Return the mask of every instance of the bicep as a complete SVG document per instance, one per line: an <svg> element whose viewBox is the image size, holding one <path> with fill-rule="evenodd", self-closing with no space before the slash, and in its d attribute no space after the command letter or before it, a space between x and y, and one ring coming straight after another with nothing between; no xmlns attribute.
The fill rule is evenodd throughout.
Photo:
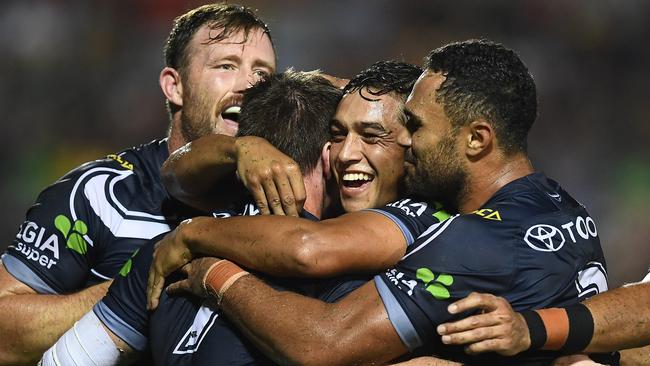
<svg viewBox="0 0 650 366"><path fill-rule="evenodd" d="M407 348L403 343L388 317L386 309L373 281L370 281L334 305L333 312L336 316L337 329L335 349L338 357L340 357L339 364L368 364L373 363L378 364L387 362L407 352Z"/></svg>
<svg viewBox="0 0 650 366"><path fill-rule="evenodd" d="M343 216L335 219L327 220L322 222L323 227L316 235L312 243L321 247L314 251L318 254L317 259L321 266L329 271L328 275L333 275L354 272L376 272L394 265L405 254L407 243L404 233L397 224L387 217L375 212L365 211Z"/></svg>

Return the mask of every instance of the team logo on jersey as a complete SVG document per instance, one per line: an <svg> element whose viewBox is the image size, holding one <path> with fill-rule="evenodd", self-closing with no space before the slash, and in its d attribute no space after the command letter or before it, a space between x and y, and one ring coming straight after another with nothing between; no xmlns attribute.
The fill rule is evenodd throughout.
<svg viewBox="0 0 650 366"><path fill-rule="evenodd" d="M555 252L561 249L567 240L564 234L567 234L572 243L577 243L578 237L587 240L598 235L595 223L591 217L586 217L578 216L574 221L570 221L560 226L559 228L553 225L545 224L538 224L530 227L526 232L524 239L528 246L535 250L543 252Z"/></svg>
<svg viewBox="0 0 650 366"><path fill-rule="evenodd" d="M162 233L170 231L170 228L165 217L161 215L157 215L146 212L129 209L128 202L122 203L118 194L120 185L129 186L128 179L135 174L133 170L123 170L105 167L96 167L87 171L78 178L71 192L69 203L70 209L69 221L74 223L81 219L81 215L86 215L86 211L78 211L80 202L85 200L84 207L89 207L92 211L110 231L117 238L150 239ZM84 233L85 243L90 246L94 245L92 238Z"/></svg>
<svg viewBox="0 0 650 366"><path fill-rule="evenodd" d="M475 214L484 218L484 219L496 221L502 221L499 211L496 211L492 209L488 208L483 208L473 212L473 214Z"/></svg>
<svg viewBox="0 0 650 366"><path fill-rule="evenodd" d="M20 227L19 232L16 236L17 242L14 248L21 253L28 259L33 261L44 267L49 268L56 264L59 259L59 237L55 234L46 234L46 227L40 227L37 223L30 221L26 221Z"/></svg>
<svg viewBox="0 0 650 366"><path fill-rule="evenodd" d="M213 325L219 314L215 312L210 308L205 306L201 306L194 319L192 324L175 348L172 354L188 354L196 352L204 338Z"/></svg>
<svg viewBox="0 0 650 366"><path fill-rule="evenodd" d="M578 277L575 282L578 293L578 297L582 298L586 296L592 296L604 292L608 290L607 275L605 268L601 263L593 261L588 263L584 269L578 272Z"/></svg>
<svg viewBox="0 0 650 366"><path fill-rule="evenodd" d="M445 300L450 298L450 294L448 288L452 285L454 281L453 276L443 273L436 276L432 271L427 268L421 268L416 271L416 278L424 282L425 290L431 294L435 299L440 300Z"/></svg>
<svg viewBox="0 0 650 366"><path fill-rule="evenodd" d="M87 243L84 237L88 232L88 226L81 220L76 220L72 224L69 218L64 215L58 215L54 221L55 226L58 231L62 233L66 242L66 247L80 254L85 254L87 251Z"/></svg>
<svg viewBox="0 0 650 366"><path fill-rule="evenodd" d="M120 270L119 273L122 277L126 277L130 272L132 268L132 263L133 259L137 254L140 250L138 248L127 261Z"/></svg>

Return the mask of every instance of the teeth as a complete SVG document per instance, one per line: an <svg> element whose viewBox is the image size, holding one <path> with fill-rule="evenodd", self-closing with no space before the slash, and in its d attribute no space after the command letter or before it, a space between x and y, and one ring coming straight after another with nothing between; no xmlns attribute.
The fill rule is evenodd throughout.
<svg viewBox="0 0 650 366"><path fill-rule="evenodd" d="M363 173L347 173L343 175L343 180L346 181L360 181L358 180L369 181L373 179L370 175Z"/></svg>
<svg viewBox="0 0 650 366"><path fill-rule="evenodd" d="M227 114L240 114L241 109L240 106L232 106L228 108L222 113Z"/></svg>

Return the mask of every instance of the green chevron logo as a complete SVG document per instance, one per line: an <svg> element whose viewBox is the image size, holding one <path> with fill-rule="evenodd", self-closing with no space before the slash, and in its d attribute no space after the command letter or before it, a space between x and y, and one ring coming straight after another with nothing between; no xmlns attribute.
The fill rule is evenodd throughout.
<svg viewBox="0 0 650 366"><path fill-rule="evenodd" d="M416 277L424 282L425 286L425 290L429 292L432 296L438 300L442 300L449 299L450 295L448 287L452 285L454 280L452 276L448 274L439 274L436 278L436 276L432 271L427 268L421 268L416 271Z"/></svg>
<svg viewBox="0 0 650 366"><path fill-rule="evenodd" d="M87 253L87 241L82 237L88 233L88 226L81 220L75 220L73 224L70 219L64 215L59 215L55 217L54 224L57 230L62 233L66 241L66 247L73 250L79 254L83 254Z"/></svg>
<svg viewBox="0 0 650 366"><path fill-rule="evenodd" d="M123 266L119 272L119 273L122 277L126 277L130 272L132 268L132 261L133 259L137 254L139 250L138 248L127 261Z"/></svg>

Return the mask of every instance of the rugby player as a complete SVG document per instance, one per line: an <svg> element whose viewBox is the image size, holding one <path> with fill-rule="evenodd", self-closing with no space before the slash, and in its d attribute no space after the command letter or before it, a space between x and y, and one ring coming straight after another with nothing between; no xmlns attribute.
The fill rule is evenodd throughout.
<svg viewBox="0 0 650 366"><path fill-rule="evenodd" d="M404 231L414 217L422 216L434 223L449 217L436 204L429 207L421 202L405 198L393 203L388 211L397 211L397 215L379 211L353 212L366 208L379 207L400 198L404 156L404 140L409 135L404 126L403 103L421 70L414 66L398 62L378 62L352 79L344 90L344 95L331 124L332 141L331 160L342 207L348 212L354 213L319 222L312 222L298 218L257 217L252 221L243 221L244 226L256 225L248 237L234 235L241 222L238 217L227 221L233 230L222 235L212 235L211 230L221 225L220 220L201 218L184 223L159 243L148 290L153 292L152 298L156 298L162 289L164 277L188 262L195 255L214 255L232 259L253 269L280 276L325 277L360 271L373 273L393 265L404 253L406 248L413 240L413 234ZM328 238L328 245L320 245L320 236ZM259 251L255 243L261 240L266 244ZM416 233L429 225L417 225ZM195 159L206 160L201 155ZM149 305L155 307L155 299Z"/></svg>
<svg viewBox="0 0 650 366"><path fill-rule="evenodd" d="M165 46L165 65L160 74L160 86L167 100L170 122L168 137L85 164L72 171L42 192L27 213L16 237L3 256L0 268L0 334L8 335L0 338L0 364L34 364L48 347L104 295L109 283L132 253L153 237L168 231L187 215L167 194L160 179L159 169L169 153L189 141L206 134L217 133L233 135L237 130L236 118L243 90L275 71L275 54L267 26L249 9L236 5L212 4L194 9L176 19Z"/></svg>
<svg viewBox="0 0 650 366"><path fill-rule="evenodd" d="M408 352L433 353L476 364L549 364L557 355L553 353L533 352L507 358L492 354L468 356L459 349L441 345L435 333L436 326L455 318L445 310L449 302L465 297L472 291L492 292L509 300L515 309L522 310L543 306L566 306L607 289L605 262L594 222L585 209L555 182L534 170L526 154L528 132L536 117L537 106L535 84L526 67L515 52L493 42L472 40L448 45L431 52L405 107L412 138L406 161L406 182L412 192L458 210L458 214L421 232L410 233L415 240L397 265L376 277L338 302L330 304L287 291L279 292L229 261L203 257L185 267L188 278L170 286L174 291L185 290L200 296L215 298L221 309L261 350L278 363L338 365L387 362ZM243 246L253 243L259 251L273 251L267 236L256 238L254 232L261 231L259 217L224 220L211 228L211 235L225 235L231 243L241 235ZM282 222L298 219L266 216L274 221L275 235L285 238L285 245L310 235L291 235L303 228L281 226ZM329 235L318 235L318 243L324 246L337 245L337 227L332 225ZM603 355L601 360L616 364L615 356ZM391 224L373 230L392 230Z"/></svg>
<svg viewBox="0 0 650 366"><path fill-rule="evenodd" d="M164 298L160 309L150 316L146 308L146 279L156 240L152 240L139 251L132 261L125 266L105 297L44 355L43 365L89 364L104 365L128 363L134 355L151 347L154 364L248 364L261 356L253 352L251 346L243 342L221 317L207 305L192 298ZM263 137L292 158L306 174L304 178L307 197L304 214L314 219L321 215L322 203L326 193L325 180L329 173L328 138L328 124L342 95L340 91L319 75L289 71L283 74L273 75L245 92L240 121L240 135ZM251 215L257 212L250 198L245 196L229 209L215 211L213 216L222 218L234 215ZM203 341L208 345L198 350Z"/></svg>
<svg viewBox="0 0 650 366"><path fill-rule="evenodd" d="M485 312L451 323L443 324L438 327L438 333L443 335L442 341L447 344L468 344L467 351L472 353L497 352L506 355L513 355L531 349L556 349L566 354L577 353L608 352L650 345L650 272L643 281L606 292L587 299L583 303L564 308L516 313L505 299L491 295L474 293L450 305L449 312L460 313L479 309Z"/></svg>

